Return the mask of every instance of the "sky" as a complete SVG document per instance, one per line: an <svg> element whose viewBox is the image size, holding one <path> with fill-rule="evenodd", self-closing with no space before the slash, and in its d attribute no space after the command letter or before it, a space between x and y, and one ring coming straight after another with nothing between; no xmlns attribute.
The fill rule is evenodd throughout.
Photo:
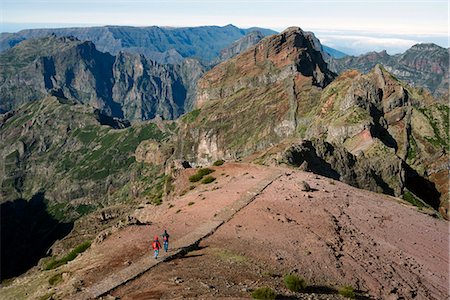
<svg viewBox="0 0 450 300"><path fill-rule="evenodd" d="M449 0L347 0L343 1L333 0L188 0L14 0L0 0L0 32L12 32L28 28L88 26L100 25L163 26L177 26L224 25L231 24L244 28L256 26L281 31L290 26L298 26L305 30L313 31L323 44L350 54L360 54L365 52L386 50L391 54L402 52L414 44L421 42L433 42L444 47L449 47Z"/></svg>

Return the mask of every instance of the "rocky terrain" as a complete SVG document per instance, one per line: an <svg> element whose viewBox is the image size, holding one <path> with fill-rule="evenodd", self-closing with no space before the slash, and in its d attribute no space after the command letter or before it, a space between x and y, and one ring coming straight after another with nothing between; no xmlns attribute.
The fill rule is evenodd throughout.
<svg viewBox="0 0 450 300"><path fill-rule="evenodd" d="M127 119L131 121L153 119L158 116L167 119L174 119L184 113L186 108L191 107L195 93L195 83L197 79L204 71L204 67L194 60L186 60L180 65L163 65L147 59L142 55L119 52L116 56L98 51L92 42L84 41L69 37L57 37L53 35L46 38L26 40L15 47L0 54L0 63L3 67L0 72L0 110L4 112L16 108L25 103L41 99L49 92L76 102L88 104L110 116Z"/></svg>
<svg viewBox="0 0 450 300"><path fill-rule="evenodd" d="M448 297L448 235L446 222L427 215L400 199L353 188L340 182L306 172L244 164L226 164L220 167L212 167L216 181L209 184L189 183L188 177L197 171L190 169L178 172L173 183L175 187L171 198L161 206L146 205L144 198L140 207L128 215L143 224L117 228L99 237L87 251L66 265L47 271L40 271L36 268L1 289L4 299L68 298L79 299L83 291L125 270L137 267L145 261L154 265L148 271L104 295L104 299L247 298L257 288L268 286L283 298L308 299L343 299L337 292L342 285L349 285L356 291L358 299L443 299ZM210 220L214 220L240 199L248 195L250 190L254 194L247 205L240 209L227 221L184 255L165 260L172 252L162 254L156 265L149 248L152 237L167 228L171 236L172 251L177 251L187 236L200 231ZM308 288L295 294L283 285L283 275L291 273L306 279ZM272 174L280 174L256 192L251 189ZM61 278L55 283L49 278Z"/></svg>
<svg viewBox="0 0 450 300"><path fill-rule="evenodd" d="M414 86L420 88L426 88L433 94L445 102L448 102L449 84L449 50L434 44L416 44L402 54L390 55L383 51L378 53L373 52L355 57L349 56L338 59L331 58L327 61L330 69L337 73L341 73L346 70L355 69L365 73L369 72L376 64L381 64L392 74L401 80Z"/></svg>
<svg viewBox="0 0 450 300"><path fill-rule="evenodd" d="M425 90L417 89L400 81L380 65L375 66L367 75L351 70L338 76L328 69L320 50L320 44L312 35L297 28L290 28L280 34L266 38L254 47L208 71L198 82L197 109L181 118L179 139L175 156L202 164L222 158L233 159L246 156L257 151L262 151L280 143L289 148L289 144L297 144L299 139L314 140L319 139L315 146L307 147L313 156L332 165L333 172L328 172L329 176L359 187L399 196L407 192L413 194L441 212L443 216L448 217L448 183L447 161L449 128L448 123L448 105L439 103ZM263 163L282 162L277 156L283 156L284 148L274 146L281 153L271 153L272 158L259 158Z"/></svg>

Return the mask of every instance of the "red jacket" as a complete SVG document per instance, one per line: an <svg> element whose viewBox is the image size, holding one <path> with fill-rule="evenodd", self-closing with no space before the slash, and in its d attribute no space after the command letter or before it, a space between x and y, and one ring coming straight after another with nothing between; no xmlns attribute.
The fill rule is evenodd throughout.
<svg viewBox="0 0 450 300"><path fill-rule="evenodd" d="M158 240L154 240L152 244L152 245L153 250L159 250L161 247L161 245L159 241Z"/></svg>

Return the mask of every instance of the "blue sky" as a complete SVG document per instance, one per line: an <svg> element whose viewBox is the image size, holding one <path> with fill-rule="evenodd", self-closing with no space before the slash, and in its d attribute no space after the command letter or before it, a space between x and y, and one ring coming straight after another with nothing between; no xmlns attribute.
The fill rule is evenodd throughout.
<svg viewBox="0 0 450 300"><path fill-rule="evenodd" d="M334 0L282 0L278 1L236 0L128 0L1 0L1 31L15 31L26 28L104 25L123 25L146 26L150 25L169 26L188 26L233 24L240 27L256 26L269 28L280 31L289 26L296 26L315 32L324 44L351 54L356 54L374 50L378 51L385 49L392 53L401 52L418 42L433 42L448 48L449 5L447 0L365 0L361 1L355 0L338 1Z"/></svg>

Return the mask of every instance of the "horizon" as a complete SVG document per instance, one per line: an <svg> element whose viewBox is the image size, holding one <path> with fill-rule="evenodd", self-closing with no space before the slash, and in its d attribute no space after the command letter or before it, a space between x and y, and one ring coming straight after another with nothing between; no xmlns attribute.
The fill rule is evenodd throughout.
<svg viewBox="0 0 450 300"><path fill-rule="evenodd" d="M439 43L439 38L433 37L422 36L420 40L408 39L411 36L405 35L398 36L390 35L382 35L365 31L347 31L325 30L311 30L305 29L300 26L293 25L285 28L267 28L260 26L239 27L233 24L219 25L209 24L194 26L174 26L144 25L140 26L136 25L100 24L85 24L51 23L2 23L0 34L11 33L16 33L23 30L38 29L76 28L103 27L131 27L142 28L149 27L172 28L192 28L206 26L211 26L224 27L230 25L242 29L246 29L256 27L273 30L279 33L290 27L300 27L303 31L312 31L320 41L322 45L335 49L349 55L357 56L366 54L370 52L377 52L386 51L391 55L402 53L417 44L428 43L432 43L444 48L449 48L447 37L441 38ZM342 38L351 41L365 41L370 45L374 45L373 47L367 46L358 51L354 48L337 43L333 40ZM382 47L389 43L394 43L394 47ZM5 24L7 24L6 28L11 28L7 31L3 30L5 28Z"/></svg>
<svg viewBox="0 0 450 300"><path fill-rule="evenodd" d="M366 0L362 1L350 0L339 1L335 0L282 0L278 1L268 0L163 0L133 0L129 1L119 0L33 0L4 0L1 5L2 17L0 24L0 32L15 32L26 29L106 26L122 26L145 27L151 26L170 27L224 26L230 24L240 28L258 27L270 29L279 32L290 26L297 26L306 31L313 31L323 44L351 55L357 55L372 51L386 50L389 54L401 53L418 43L434 43L445 48L449 48L449 3L445 0L416 1L398 0Z"/></svg>

